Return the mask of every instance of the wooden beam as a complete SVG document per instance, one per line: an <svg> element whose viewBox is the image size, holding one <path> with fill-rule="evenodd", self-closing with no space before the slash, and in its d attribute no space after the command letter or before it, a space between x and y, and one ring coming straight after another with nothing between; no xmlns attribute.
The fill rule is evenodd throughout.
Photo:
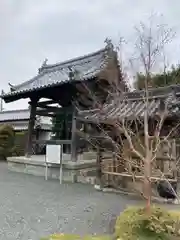
<svg viewBox="0 0 180 240"><path fill-rule="evenodd" d="M113 175L118 176L122 176L126 177L133 178L132 174L124 172L124 173L113 172L105 171L103 169L102 173L105 174ZM158 177L152 177L154 176L150 177L150 180L158 181L161 180L165 180L165 179L170 182L177 182L177 179L176 178L172 179L166 178L160 176ZM139 179L144 179L144 176L142 175L134 175L134 178Z"/></svg>
<svg viewBox="0 0 180 240"><path fill-rule="evenodd" d="M57 104L58 103L59 105L59 102L54 100L46 100L44 101L38 102L38 105L40 103L45 106L53 104ZM31 104L31 102L28 103Z"/></svg>
<svg viewBox="0 0 180 240"><path fill-rule="evenodd" d="M77 116L76 119L81 122L88 123L96 125L104 124L107 125L114 126L114 124L117 120L118 122L118 119L111 119L113 120L109 119L105 120L97 119L89 119L82 116L81 118L81 116ZM89 114L91 113L90 111Z"/></svg>
<svg viewBox="0 0 180 240"><path fill-rule="evenodd" d="M52 117L52 118L56 116L57 115L49 113L46 111L38 111L40 110L36 111L36 115L41 116Z"/></svg>
<svg viewBox="0 0 180 240"><path fill-rule="evenodd" d="M37 105L38 108L42 108L47 110L45 111L52 112L60 112L62 108L59 107L47 106L43 104L41 104L40 101Z"/></svg>
<svg viewBox="0 0 180 240"><path fill-rule="evenodd" d="M40 106L37 110L37 114L40 115L44 116L41 114L51 114L55 116L57 112L58 115L62 114L63 115L66 113L70 113L72 112L72 108L68 107L67 108L65 107L59 108L47 106L48 107L41 108Z"/></svg>
<svg viewBox="0 0 180 240"><path fill-rule="evenodd" d="M28 127L27 143L26 148L26 154L25 152L26 157L30 157L31 156L33 151L32 148L32 140L34 128L35 123L36 111L37 102L38 100L36 99L32 101L31 102L30 113L30 117Z"/></svg>
<svg viewBox="0 0 180 240"><path fill-rule="evenodd" d="M67 144L65 145L69 144L70 145L71 144L71 140L36 140L34 141L33 142L33 143L42 144L58 145Z"/></svg>
<svg viewBox="0 0 180 240"><path fill-rule="evenodd" d="M47 101L43 101L39 102L45 105L58 104L59 104L59 102L54 100L45 100Z"/></svg>

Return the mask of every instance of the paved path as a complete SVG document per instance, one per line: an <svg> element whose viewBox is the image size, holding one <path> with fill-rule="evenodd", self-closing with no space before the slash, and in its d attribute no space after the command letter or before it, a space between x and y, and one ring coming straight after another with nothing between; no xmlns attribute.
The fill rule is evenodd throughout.
<svg viewBox="0 0 180 240"><path fill-rule="evenodd" d="M40 236L45 236L57 232L62 232L83 234L94 233L100 234L105 233L111 233L113 224L112 221L127 205L137 204L137 201L128 199L127 197L118 195L99 192L95 191L92 186L80 184L67 184L59 185L58 181L46 181L42 178L32 176L28 175L9 172L5 163L0 163L0 240L13 240L17 239L26 240L30 239L35 240L39 240Z"/></svg>

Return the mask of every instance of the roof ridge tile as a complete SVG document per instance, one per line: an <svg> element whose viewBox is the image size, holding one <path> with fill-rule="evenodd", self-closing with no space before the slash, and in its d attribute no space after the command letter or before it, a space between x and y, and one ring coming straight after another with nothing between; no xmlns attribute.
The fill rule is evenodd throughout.
<svg viewBox="0 0 180 240"><path fill-rule="evenodd" d="M106 46L105 48L99 50L95 52L91 53L59 63L50 65L44 65L37 75L29 80L17 85L13 86L15 90L8 93L3 94L1 97L5 99L7 97L32 91L44 88L58 85L71 81L82 81L90 79L96 77L98 73L102 70L102 66L104 66L105 67L109 60L108 55L110 54L109 50ZM70 72L69 68L73 63L74 64L75 68L76 66L79 73L78 75L78 79L74 78L72 80L69 76L69 72Z"/></svg>

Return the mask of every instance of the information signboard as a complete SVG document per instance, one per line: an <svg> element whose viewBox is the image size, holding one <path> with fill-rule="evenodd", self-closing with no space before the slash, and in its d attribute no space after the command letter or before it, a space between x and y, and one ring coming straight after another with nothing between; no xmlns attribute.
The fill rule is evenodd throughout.
<svg viewBox="0 0 180 240"><path fill-rule="evenodd" d="M47 145L46 148L46 162L49 163L56 164L60 164L61 150L61 145Z"/></svg>

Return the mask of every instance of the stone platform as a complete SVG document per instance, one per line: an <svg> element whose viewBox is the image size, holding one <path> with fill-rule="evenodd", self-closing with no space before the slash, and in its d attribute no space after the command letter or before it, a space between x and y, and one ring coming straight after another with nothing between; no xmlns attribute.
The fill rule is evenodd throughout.
<svg viewBox="0 0 180 240"><path fill-rule="evenodd" d="M76 162L72 162L68 154L63 154L62 175L62 181L67 182L75 182L88 183L95 184L96 165L96 161L95 159L89 160L84 160L78 159L78 161ZM31 174L31 175L45 177L46 172L46 168L45 155L33 155L29 158L28 158L24 156L12 157L7 158L8 168L11 171L22 173ZM48 163L48 168L47 175L48 179L59 179L60 173L60 164L52 164Z"/></svg>

